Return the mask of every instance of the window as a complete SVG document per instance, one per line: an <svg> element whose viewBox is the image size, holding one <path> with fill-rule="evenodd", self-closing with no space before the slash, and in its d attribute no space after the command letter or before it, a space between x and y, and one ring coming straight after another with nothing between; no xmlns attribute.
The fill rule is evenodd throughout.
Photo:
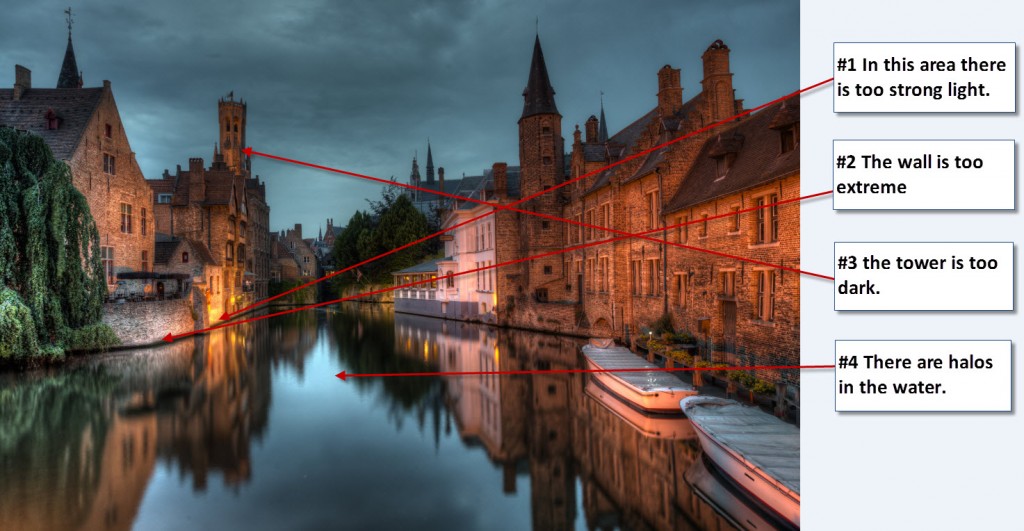
<svg viewBox="0 0 1024 531"><path fill-rule="evenodd" d="M780 131L781 139L781 153L786 153L794 150L799 143L799 123L797 123Z"/></svg>
<svg viewBox="0 0 1024 531"><path fill-rule="evenodd" d="M454 288L455 286L454 284L455 280L453 276L453 272L449 270L446 274L446 287L449 288Z"/></svg>
<svg viewBox="0 0 1024 531"><path fill-rule="evenodd" d="M772 194L757 199L757 243L770 243L778 240L778 203L778 198L776 194Z"/></svg>
<svg viewBox="0 0 1024 531"><path fill-rule="evenodd" d="M114 247L104 246L101 249L101 261L103 270L109 284L114 284L116 280L114 273Z"/></svg>
<svg viewBox="0 0 1024 531"><path fill-rule="evenodd" d="M234 257L233 258L234 252L234 245L232 241L228 241L225 245L225 256L227 261L233 261Z"/></svg>
<svg viewBox="0 0 1024 531"><path fill-rule="evenodd" d="M724 178L728 173L733 163L735 156L732 152L715 158L716 172L716 180Z"/></svg>
<svg viewBox="0 0 1024 531"><path fill-rule="evenodd" d="M184 263L189 263L189 253L186 251L181 253L181 262Z"/></svg>
<svg viewBox="0 0 1024 531"><path fill-rule="evenodd" d="M225 124L225 130L226 132L230 132L230 124L226 119Z"/></svg>
<svg viewBox="0 0 1024 531"><path fill-rule="evenodd" d="M774 321L775 294L776 290L775 280L776 276L774 270L764 270L759 272L758 276L757 307L757 318L766 321Z"/></svg>
<svg viewBox="0 0 1024 531"><path fill-rule="evenodd" d="M611 213L611 207L610 203L605 202L600 207L600 221L599 226L607 228L612 228ZM610 236L608 229L603 232L603 237L606 238Z"/></svg>
<svg viewBox="0 0 1024 531"><path fill-rule="evenodd" d="M678 306L685 308L687 295L689 291L689 275L685 272L675 273L675 295Z"/></svg>
<svg viewBox="0 0 1024 531"><path fill-rule="evenodd" d="M732 223L731 232L736 233L740 232L740 217L739 213L740 207L738 206L734 206L731 208L732 216Z"/></svg>
<svg viewBox="0 0 1024 531"><path fill-rule="evenodd" d="M724 297L735 297L735 270L728 270L720 272L721 278L721 295Z"/></svg>
<svg viewBox="0 0 1024 531"><path fill-rule="evenodd" d="M141 251L141 271L145 272L149 270L149 258L148 251Z"/></svg>
<svg viewBox="0 0 1024 531"><path fill-rule="evenodd" d="M595 258L588 258L586 262L586 277L587 291L592 292L596 290L597 285L595 267Z"/></svg>
<svg viewBox="0 0 1024 531"><path fill-rule="evenodd" d="M543 271L545 275L551 275L552 273L552 266L548 265L544 265L546 266L543 266Z"/></svg>
<svg viewBox="0 0 1024 531"><path fill-rule="evenodd" d="M549 221L545 220L542 220L541 223L541 227L544 231L545 230L549 229Z"/></svg>
<svg viewBox="0 0 1024 531"><path fill-rule="evenodd" d="M239 262L244 262L245 258L245 245L243 244L239 244L237 254ZM306 262L308 263L308 259L309 257L308 256L304 258L306 258Z"/></svg>
<svg viewBox="0 0 1024 531"><path fill-rule="evenodd" d="M594 239L594 231L592 227L594 223L594 218L595 214L593 208L586 210L585 217L585 222L587 225L585 228L585 241L590 241Z"/></svg>
<svg viewBox="0 0 1024 531"><path fill-rule="evenodd" d="M122 233L132 233L132 206L126 203L121 203L121 227L120 229Z"/></svg>
<svg viewBox="0 0 1024 531"><path fill-rule="evenodd" d="M642 267L641 260L633 260L631 266L632 295L637 296L642 295Z"/></svg>
<svg viewBox="0 0 1024 531"><path fill-rule="evenodd" d="M598 258L599 280L599 291L605 293L609 292L610 260L608 256L602 256Z"/></svg>
<svg viewBox="0 0 1024 531"><path fill-rule="evenodd" d="M658 198L658 191L656 190L647 193L647 208L648 210L647 229L653 229L658 227L658 223L660 206Z"/></svg>
<svg viewBox="0 0 1024 531"><path fill-rule="evenodd" d="M660 295L661 291L660 286L660 259L647 259L647 277L648 283L646 293L650 296Z"/></svg>
<svg viewBox="0 0 1024 531"><path fill-rule="evenodd" d="M105 154L103 156L103 169L104 173L111 175L116 175L115 161L115 157L113 155Z"/></svg>
<svg viewBox="0 0 1024 531"><path fill-rule="evenodd" d="M552 129L548 126L543 126L542 129L542 134L550 134L551 130Z"/></svg>
<svg viewBox="0 0 1024 531"><path fill-rule="evenodd" d="M105 124L104 131L104 136L107 138L112 138L112 126L109 124Z"/></svg>
<svg viewBox="0 0 1024 531"><path fill-rule="evenodd" d="M142 208L140 214L140 226L142 235L147 235L147 210L144 208Z"/></svg>
<svg viewBox="0 0 1024 531"><path fill-rule="evenodd" d="M543 163L546 167L552 165L552 157L548 156L544 156L543 159Z"/></svg>
<svg viewBox="0 0 1024 531"><path fill-rule="evenodd" d="M583 241L583 232L584 228L581 223L581 214L576 214L575 218L574 218L577 223L575 228L577 232L577 237L576 241L578 243Z"/></svg>
<svg viewBox="0 0 1024 531"><path fill-rule="evenodd" d="M535 291L535 298L537 302L548 302L548 292L547 288L537 288Z"/></svg>
<svg viewBox="0 0 1024 531"><path fill-rule="evenodd" d="M706 238L708 235L708 214L702 214L702 220L700 232L699 237L702 238Z"/></svg>
<svg viewBox="0 0 1024 531"><path fill-rule="evenodd" d="M677 231L678 239L679 243L686 243L688 240L688 227L689 229L688 220L688 216L684 215L677 218Z"/></svg>

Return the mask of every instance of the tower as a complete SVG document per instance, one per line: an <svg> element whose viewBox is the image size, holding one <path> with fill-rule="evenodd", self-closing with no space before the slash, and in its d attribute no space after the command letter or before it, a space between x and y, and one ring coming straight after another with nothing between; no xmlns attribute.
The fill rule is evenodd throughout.
<svg viewBox="0 0 1024 531"><path fill-rule="evenodd" d="M534 47L528 82L523 92L524 108L519 123L520 156L522 196L526 197L563 181L563 140L561 136L561 117L555 104L554 96L555 92L550 82L540 42L537 35ZM547 194L537 199L542 203L553 202L552 194Z"/></svg>
<svg viewBox="0 0 1024 531"><path fill-rule="evenodd" d="M227 97L218 100L218 115L220 134L220 145L224 160L227 166L237 174L248 176L249 172L249 164L248 157L242 152L246 145L245 131L246 127L246 104L243 100L235 101L233 91Z"/></svg>
<svg viewBox="0 0 1024 531"><path fill-rule="evenodd" d="M523 113L519 120L520 174L520 197L524 199L538 194L542 194L526 203L527 208L535 212L557 216L562 215L561 191L544 192L564 181L564 143L561 134L561 116L557 109L540 42L538 36L535 41L528 81L523 93L524 101ZM565 282L561 282L561 259L556 256L527 262L523 266L522 284L516 289L528 292L537 303L564 299ZM528 255L564 247L564 229L538 217L519 217L520 250Z"/></svg>

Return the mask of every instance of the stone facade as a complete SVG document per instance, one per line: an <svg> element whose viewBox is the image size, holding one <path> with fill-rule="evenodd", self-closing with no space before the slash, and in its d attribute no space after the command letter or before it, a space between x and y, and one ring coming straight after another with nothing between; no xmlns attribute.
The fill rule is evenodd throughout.
<svg viewBox="0 0 1024 531"><path fill-rule="evenodd" d="M314 279L318 273L318 261L316 253L307 241L302 237L302 224L295 224L293 229L287 229L280 234L279 238L282 248L286 252L287 256L279 251L278 260L291 258L296 265L294 270L287 264L281 265L281 280L297 280L308 281Z"/></svg>
<svg viewBox="0 0 1024 531"><path fill-rule="evenodd" d="M167 333L177 333L194 330L195 324L191 298L136 303L104 304L102 321L112 328L125 346L150 344L160 342Z"/></svg>
<svg viewBox="0 0 1024 531"><path fill-rule="evenodd" d="M793 99L702 133L700 129L743 112L743 101L735 98L727 45L717 40L702 55L704 77L699 92L684 100L679 70L667 65L657 72L657 106L610 137L605 122L592 115L585 123L585 132L576 127L566 165L562 160L561 122L538 39L535 48L520 126L521 194L507 193L496 175L495 194L503 204L530 198L516 207L610 229L606 231L500 210L496 217L496 261L500 263L634 233L669 241L668 245L642 238L626 238L498 269L496 301L499 324L585 336L613 337L630 342L667 314L677 331L690 333L698 340L701 355L708 361L749 364L799 364L799 274L783 268L799 268L799 205L755 208L799 196L799 102ZM769 371L757 375L781 383L797 383L799 374ZM683 136L683 140L635 158L629 157ZM554 192L543 193L547 188L581 176L585 177ZM722 255L754 259L761 264Z"/></svg>

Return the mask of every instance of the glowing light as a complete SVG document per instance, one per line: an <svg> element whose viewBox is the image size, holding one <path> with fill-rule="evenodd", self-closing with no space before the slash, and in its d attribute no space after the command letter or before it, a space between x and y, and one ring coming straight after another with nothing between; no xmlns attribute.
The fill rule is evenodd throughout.
<svg viewBox="0 0 1024 531"><path fill-rule="evenodd" d="M496 366L498 365L500 358L500 354L498 345L495 345L494 350L494 361Z"/></svg>
<svg viewBox="0 0 1024 531"><path fill-rule="evenodd" d="M429 352L429 348L427 340L424 340L423 346L423 350L424 360L428 359Z"/></svg>

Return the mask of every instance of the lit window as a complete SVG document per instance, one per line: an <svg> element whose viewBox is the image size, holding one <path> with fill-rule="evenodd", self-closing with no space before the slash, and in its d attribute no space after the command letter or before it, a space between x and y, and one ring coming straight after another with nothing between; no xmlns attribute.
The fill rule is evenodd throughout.
<svg viewBox="0 0 1024 531"><path fill-rule="evenodd" d="M189 261L189 253L187 252L182 252L181 257L182 264L183 263L188 263Z"/></svg>

